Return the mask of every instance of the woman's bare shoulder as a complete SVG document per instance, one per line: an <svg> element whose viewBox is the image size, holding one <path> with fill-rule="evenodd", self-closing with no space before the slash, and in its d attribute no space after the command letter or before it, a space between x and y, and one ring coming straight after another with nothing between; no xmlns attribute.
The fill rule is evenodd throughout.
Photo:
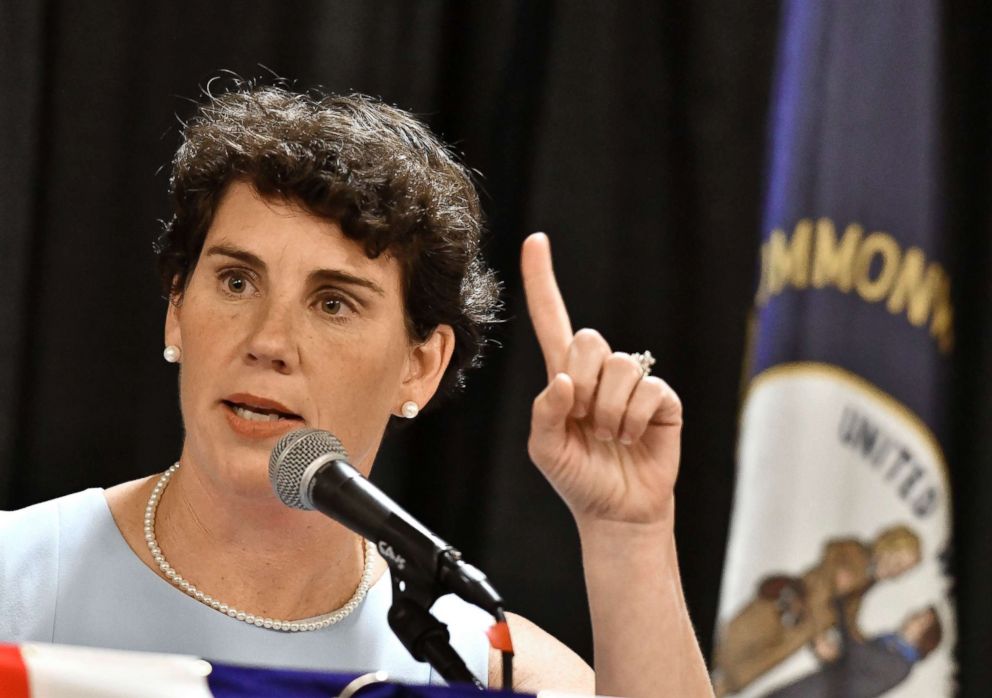
<svg viewBox="0 0 992 698"><path fill-rule="evenodd" d="M591 667L571 649L529 620L516 614L507 613L515 654L513 662L515 690L533 693L543 690L551 690L590 695L595 694L595 676ZM499 651L491 650L489 662L489 686L501 686L502 660Z"/></svg>

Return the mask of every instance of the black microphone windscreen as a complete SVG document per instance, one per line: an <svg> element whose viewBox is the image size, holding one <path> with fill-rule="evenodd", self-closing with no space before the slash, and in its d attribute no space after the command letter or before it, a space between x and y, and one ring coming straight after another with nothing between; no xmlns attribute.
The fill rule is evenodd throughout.
<svg viewBox="0 0 992 698"><path fill-rule="evenodd" d="M317 460L348 460L347 452L339 440L332 434L326 431L312 428L305 428L293 431L283 436L272 450L269 463L269 478L275 492L281 501L290 507L307 510L313 508L303 493L303 486L310 484L304 481L308 467Z"/></svg>

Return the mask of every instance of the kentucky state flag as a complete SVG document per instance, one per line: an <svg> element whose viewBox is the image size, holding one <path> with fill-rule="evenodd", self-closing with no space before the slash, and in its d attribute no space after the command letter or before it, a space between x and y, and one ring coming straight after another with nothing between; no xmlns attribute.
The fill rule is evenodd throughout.
<svg viewBox="0 0 992 698"><path fill-rule="evenodd" d="M955 612L950 596L951 492L942 446L944 390L954 341L951 278L942 263L939 126L939 11L934 0L812 1L784 2L773 104L760 277L740 424L736 497L722 590L713 670L718 696L945 696L954 693Z"/></svg>

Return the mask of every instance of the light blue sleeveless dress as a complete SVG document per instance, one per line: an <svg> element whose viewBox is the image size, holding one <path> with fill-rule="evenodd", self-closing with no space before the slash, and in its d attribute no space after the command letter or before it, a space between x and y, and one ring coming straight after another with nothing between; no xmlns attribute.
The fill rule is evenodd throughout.
<svg viewBox="0 0 992 698"><path fill-rule="evenodd" d="M395 680L411 683L442 683L428 665L414 661L389 628L386 617L392 594L388 571L372 587L363 603L342 622L314 632L289 633L256 627L228 617L192 599L148 568L132 551L117 528L101 489L91 489L12 512L0 512L0 642L38 641L129 650L187 654L229 663L360 673L384 669ZM453 645L476 676L487 682L488 648L485 631L492 622L484 612L452 596L441 597L431 611L449 626Z"/></svg>

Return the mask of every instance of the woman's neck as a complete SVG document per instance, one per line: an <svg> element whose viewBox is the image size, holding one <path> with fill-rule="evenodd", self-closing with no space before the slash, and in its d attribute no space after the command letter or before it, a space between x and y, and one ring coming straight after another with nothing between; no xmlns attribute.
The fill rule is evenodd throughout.
<svg viewBox="0 0 992 698"><path fill-rule="evenodd" d="M185 465L175 472L160 498L155 523L156 540L168 562L181 576L206 594L246 613L277 619L294 620L327 613L346 603L358 586L363 568L363 543L358 536L320 514L289 509L273 498L246 497L235 493L218 491L191 466ZM106 493L113 515L127 542L139 557L160 576L164 576L150 554L144 538L143 513L158 476L112 488ZM381 575L385 564L377 557L374 579Z"/></svg>

